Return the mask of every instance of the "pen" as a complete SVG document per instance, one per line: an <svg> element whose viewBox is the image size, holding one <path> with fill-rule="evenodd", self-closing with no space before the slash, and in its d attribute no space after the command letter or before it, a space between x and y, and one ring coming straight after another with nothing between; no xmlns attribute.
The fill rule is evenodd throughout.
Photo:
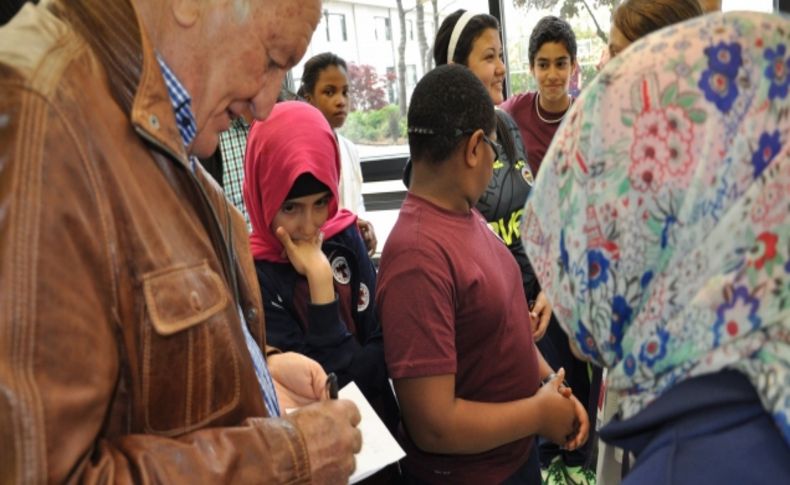
<svg viewBox="0 0 790 485"><path fill-rule="evenodd" d="M338 382L336 374L331 371L327 376L326 385L326 389L330 399L338 399Z"/></svg>

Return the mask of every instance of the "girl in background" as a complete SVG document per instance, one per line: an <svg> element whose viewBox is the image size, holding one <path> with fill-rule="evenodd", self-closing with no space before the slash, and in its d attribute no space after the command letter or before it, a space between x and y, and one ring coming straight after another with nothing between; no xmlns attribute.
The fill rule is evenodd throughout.
<svg viewBox="0 0 790 485"><path fill-rule="evenodd" d="M309 103L320 110L333 130L340 150L341 163L338 204L341 209L347 209L357 215L364 215L365 209L362 189L363 183L360 159L356 145L337 131L346 121L350 108L348 74L346 62L338 56L330 52L315 55L305 63L302 78L302 83L297 93ZM358 224L371 256L376 248L376 238L372 225L367 221L358 218Z"/></svg>

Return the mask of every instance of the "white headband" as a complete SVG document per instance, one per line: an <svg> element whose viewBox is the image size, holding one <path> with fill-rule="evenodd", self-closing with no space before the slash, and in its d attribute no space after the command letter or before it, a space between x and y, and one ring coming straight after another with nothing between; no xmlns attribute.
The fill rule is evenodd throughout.
<svg viewBox="0 0 790 485"><path fill-rule="evenodd" d="M460 16L453 29L448 48L447 63L452 64L457 44L464 29L470 20L478 14L468 11L466 11Z"/></svg>

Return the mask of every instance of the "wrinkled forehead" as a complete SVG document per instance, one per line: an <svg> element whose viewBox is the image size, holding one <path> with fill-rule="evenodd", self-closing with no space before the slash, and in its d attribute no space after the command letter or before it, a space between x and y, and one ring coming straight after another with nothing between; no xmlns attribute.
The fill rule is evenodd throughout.
<svg viewBox="0 0 790 485"><path fill-rule="evenodd" d="M320 20L321 12L321 2L317 0L296 1L290 0L275 0L271 1L253 0L259 2L260 6L257 10L256 27L260 29L257 35L263 35L267 44L275 48L290 50L286 58L277 60L287 67L295 66L303 55Z"/></svg>

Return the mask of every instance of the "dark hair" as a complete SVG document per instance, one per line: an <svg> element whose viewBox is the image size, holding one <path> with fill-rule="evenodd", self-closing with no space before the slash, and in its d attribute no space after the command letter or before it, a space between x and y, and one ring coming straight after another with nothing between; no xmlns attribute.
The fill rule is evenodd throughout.
<svg viewBox="0 0 790 485"><path fill-rule="evenodd" d="M408 112L408 137L412 159L416 162L426 161L438 164L448 159L461 141L465 140L467 135L481 128L487 136L496 128L496 119L493 102L488 92L479 79L468 69L459 65L444 65L436 68L426 74L418 83L413 92Z"/></svg>
<svg viewBox="0 0 790 485"><path fill-rule="evenodd" d="M302 82L297 94L303 98L308 94L312 94L322 71L331 66L341 67L347 71L347 67L346 63L342 58L331 52L325 52L314 56L305 63L302 76Z"/></svg>
<svg viewBox="0 0 790 485"><path fill-rule="evenodd" d="M542 46L547 43L559 43L563 44L570 55L571 65L576 61L577 49L576 38L571 26L568 22L555 16L547 16L540 19L530 35L528 50L528 56L530 67L534 67L535 57Z"/></svg>
<svg viewBox="0 0 790 485"><path fill-rule="evenodd" d="M458 64L467 65L469 55L470 55L474 41L487 29L494 29L499 31L499 24L496 18L487 14L480 14L472 17L464 28L458 40L452 61ZM436 34L433 50L434 61L436 66L448 64L447 58L450 40L454 28L458 20L465 12L462 8L445 18Z"/></svg>
<svg viewBox="0 0 790 485"><path fill-rule="evenodd" d="M499 31L499 24L496 18L488 14L479 14L472 17L464 28L459 37L453 57L453 62L460 65L467 66L474 42L488 29L494 29ZM467 10L459 9L444 19L436 35L433 50L434 59L436 66L446 65L450 39L455 26L459 19ZM497 116L497 133L499 137L499 143L503 146L506 156L511 160L516 159L515 141L507 126Z"/></svg>
<svg viewBox="0 0 790 485"><path fill-rule="evenodd" d="M612 23L623 35L628 41L632 42L666 26L686 20L704 14L697 0L626 0L615 9L613 14Z"/></svg>

